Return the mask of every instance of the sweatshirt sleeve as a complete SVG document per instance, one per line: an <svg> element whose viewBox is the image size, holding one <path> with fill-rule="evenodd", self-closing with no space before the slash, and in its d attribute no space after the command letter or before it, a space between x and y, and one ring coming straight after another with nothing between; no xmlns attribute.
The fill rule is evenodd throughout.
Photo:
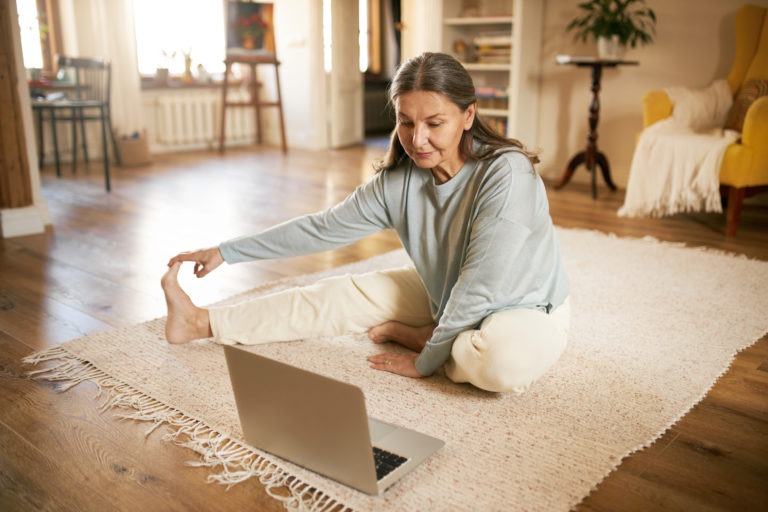
<svg viewBox="0 0 768 512"><path fill-rule="evenodd" d="M519 302L529 288L527 267L531 257L527 244L538 205L537 196L544 192L539 189L539 180L531 170L525 173L509 174L489 191L472 226L464 262L431 338L417 359L415 368L424 376L430 375L449 359L454 341L457 335L464 331L475 328L488 316L498 309L497 297L501 294L505 296L507 304Z"/></svg>
<svg viewBox="0 0 768 512"><path fill-rule="evenodd" d="M342 202L331 208L312 214L301 216L277 225L258 234L237 238L221 243L219 247L225 261L230 264L247 261L297 256L323 251L345 246L373 233L390 227L384 191L384 171L379 173L366 183L360 186Z"/></svg>

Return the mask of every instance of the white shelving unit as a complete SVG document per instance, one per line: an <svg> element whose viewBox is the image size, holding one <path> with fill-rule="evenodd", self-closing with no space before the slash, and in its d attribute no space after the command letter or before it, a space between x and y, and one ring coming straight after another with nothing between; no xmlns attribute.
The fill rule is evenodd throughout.
<svg viewBox="0 0 768 512"><path fill-rule="evenodd" d="M442 0L441 50L456 56L470 73L478 90L478 112L508 136L519 139L528 146L535 146L538 126L539 63L543 6L541 0L479 0L472 2L461 0ZM487 44L478 51L474 42L482 42L484 38L501 43L493 46ZM482 92L494 92L504 97L484 98ZM504 43L509 43L509 51L504 50ZM475 8L467 11L467 6Z"/></svg>
<svg viewBox="0 0 768 512"><path fill-rule="evenodd" d="M504 15L490 16L470 16L464 17L444 18L444 24L449 25L477 25L488 24L507 23L511 24L513 21L513 17L510 13L509 17ZM510 1L510 9L512 3Z"/></svg>

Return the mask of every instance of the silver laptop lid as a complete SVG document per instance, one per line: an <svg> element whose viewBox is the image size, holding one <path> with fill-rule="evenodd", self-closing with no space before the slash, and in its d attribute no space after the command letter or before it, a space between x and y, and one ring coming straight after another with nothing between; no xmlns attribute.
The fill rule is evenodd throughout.
<svg viewBox="0 0 768 512"><path fill-rule="evenodd" d="M379 493L374 464L364 396L359 387L278 362L233 346L225 346L224 350L244 436L249 444L369 494Z"/></svg>

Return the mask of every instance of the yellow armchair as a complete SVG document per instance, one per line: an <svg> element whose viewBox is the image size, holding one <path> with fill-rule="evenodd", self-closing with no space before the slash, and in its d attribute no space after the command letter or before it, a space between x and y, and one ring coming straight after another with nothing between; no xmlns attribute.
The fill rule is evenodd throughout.
<svg viewBox="0 0 768 512"><path fill-rule="evenodd" d="M721 165L719 177L722 193L727 191L726 236L734 236L737 230L744 198L760 192L768 192L768 96L761 96L750 103L744 117L740 140L728 147ZM768 8L752 5L745 5L738 10L736 16L736 47L733 65L727 79L735 98L734 106L748 96L745 92L753 92L755 81L768 81ZM671 116L674 105L665 91L651 91L643 97L643 117L644 127Z"/></svg>

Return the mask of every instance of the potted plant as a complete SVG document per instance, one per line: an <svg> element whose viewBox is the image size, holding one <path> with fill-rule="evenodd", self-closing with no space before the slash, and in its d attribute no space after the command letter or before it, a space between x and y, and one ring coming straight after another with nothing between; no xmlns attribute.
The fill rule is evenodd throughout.
<svg viewBox="0 0 768 512"><path fill-rule="evenodd" d="M645 0L589 0L579 4L582 15L574 19L567 25L566 30L574 32L574 39L585 42L589 39L595 40L598 44L598 55L602 58L619 58L622 48L648 44L652 42L655 35L656 16L654 11L645 4Z"/></svg>

